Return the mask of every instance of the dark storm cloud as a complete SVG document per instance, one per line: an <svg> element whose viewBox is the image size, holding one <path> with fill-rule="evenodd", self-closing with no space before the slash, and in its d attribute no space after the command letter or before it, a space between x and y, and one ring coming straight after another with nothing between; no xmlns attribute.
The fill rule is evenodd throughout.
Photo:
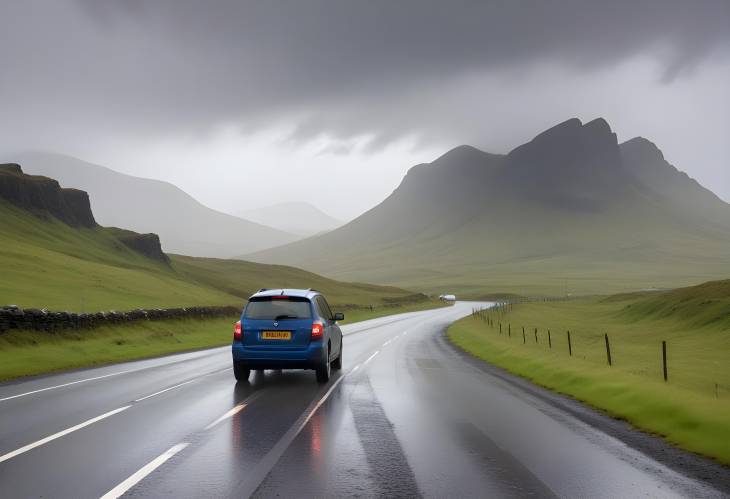
<svg viewBox="0 0 730 499"><path fill-rule="evenodd" d="M381 145L397 134L418 133L424 121L407 119L423 105L412 95L413 89L436 88L450 79L474 73L546 62L564 66L579 74L605 68L640 54L656 59L663 69L658 78L668 82L681 77L706 58L726 53L730 44L730 2L657 0L639 1L347 1L108 1L91 0L75 3L56 1L6 2L0 9L5 25L0 34L0 101L6 115L19 116L20 123L54 124L74 128L93 121L95 128L127 134L164 134L205 131L216 125L232 123L249 130L285 120L295 128L293 138L307 138L322 132L343 137L370 132ZM394 113L393 103L407 102L410 107Z"/></svg>

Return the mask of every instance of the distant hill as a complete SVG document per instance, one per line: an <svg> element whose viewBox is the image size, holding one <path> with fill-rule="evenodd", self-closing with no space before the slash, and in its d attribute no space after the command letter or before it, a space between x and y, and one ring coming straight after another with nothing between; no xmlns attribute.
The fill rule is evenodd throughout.
<svg viewBox="0 0 730 499"><path fill-rule="evenodd" d="M506 155L490 154L469 146L456 147L431 163L412 167L397 189L382 203L351 222L327 234L249 255L252 260L291 264L344 279L359 279L432 291L474 293L501 291L523 293L593 293L657 287L675 287L730 274L730 205L666 162L655 144L638 137L620 145L605 119L598 119L585 124L573 118L546 131Z"/></svg>
<svg viewBox="0 0 730 499"><path fill-rule="evenodd" d="M311 204L303 202L288 202L262 207L241 212L239 216L246 219L293 234L306 237L332 230L343 224L342 222L330 216Z"/></svg>
<svg viewBox="0 0 730 499"><path fill-rule="evenodd" d="M699 285L671 290L647 293L639 293L624 295L619 295L608 297L603 301L623 301L627 302L620 315L634 321L639 321L657 319L669 319L682 322L694 329L709 326L724 331L730 330L730 280L723 280L703 283Z"/></svg>
<svg viewBox="0 0 730 499"><path fill-rule="evenodd" d="M101 225L122 227L140 232L152 232L159 234L164 251L195 256L230 257L294 241L298 236L213 210L203 205L182 190L169 183L122 174L101 166L88 163L71 157L55 154L35 152L20 154L16 159L28 173L43 175L57 179L65 186L81 189L88 192L93 212Z"/></svg>
<svg viewBox="0 0 730 499"><path fill-rule="evenodd" d="M97 224L86 193L80 190L63 188L55 179L25 174L17 163L0 166L0 305L13 304L21 306L76 311L127 310L137 308L175 307L199 305L242 305L247 297L261 287L315 287L327 294L331 302L338 305L373 305L427 301L426 297L398 288L336 281L291 267L266 265L241 261L189 257L163 254L156 234L140 234L124 229L103 227Z"/></svg>

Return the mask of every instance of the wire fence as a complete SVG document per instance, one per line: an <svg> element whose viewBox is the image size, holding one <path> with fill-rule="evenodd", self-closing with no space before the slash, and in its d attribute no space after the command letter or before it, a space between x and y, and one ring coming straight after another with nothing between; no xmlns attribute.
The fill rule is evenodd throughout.
<svg viewBox="0 0 730 499"><path fill-rule="evenodd" d="M617 368L629 373L647 377L667 383L674 383L720 400L730 398L730 384L719 380L695 379L691 381L684 379L677 383L673 376L672 349L673 345L670 340L661 340L653 344L645 342L630 342L623 338L611 337L607 332L560 330L515 324L510 315L517 303L503 301L489 307L472 308L472 318L483 322L486 330L493 331L496 337L512 343L570 359L574 358L611 368ZM556 298L535 300L523 299L520 303L531 301L565 301L572 298ZM682 375L686 374L688 359L683 358ZM675 352L675 360L680 360Z"/></svg>

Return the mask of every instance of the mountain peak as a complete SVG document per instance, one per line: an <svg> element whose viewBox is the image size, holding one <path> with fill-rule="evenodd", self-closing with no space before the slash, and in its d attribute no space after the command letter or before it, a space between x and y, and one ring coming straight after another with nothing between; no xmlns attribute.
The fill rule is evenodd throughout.
<svg viewBox="0 0 730 499"><path fill-rule="evenodd" d="M621 149L624 154L629 154L640 155L645 159L650 159L663 161L665 159L663 153L655 143L643 137L639 136L631 139L621 144Z"/></svg>
<svg viewBox="0 0 730 499"><path fill-rule="evenodd" d="M622 163L617 138L604 118L599 118L584 124L576 117L556 125L538 135L529 142L514 149L507 157L507 169L505 173L514 191L527 198L572 210L597 210L614 199L625 186L626 173Z"/></svg>
<svg viewBox="0 0 730 499"><path fill-rule="evenodd" d="M597 133L606 134L612 134L613 132L610 126L607 121L603 117L599 117L583 125L584 129L589 131L593 131Z"/></svg>
<svg viewBox="0 0 730 499"><path fill-rule="evenodd" d="M486 153L472 146L463 144L465 145L460 145L451 149L437 158L433 163L450 162L454 161L459 162L467 161L476 157L485 155Z"/></svg>
<svg viewBox="0 0 730 499"><path fill-rule="evenodd" d="M599 148L604 151L616 149L618 144L617 137L606 120L600 117L584 124L577 118L572 118L556 125L535 136L531 141L516 148L509 155L519 155L528 150L538 150L553 155L558 152L563 154L580 149L590 153L592 148L596 153Z"/></svg>

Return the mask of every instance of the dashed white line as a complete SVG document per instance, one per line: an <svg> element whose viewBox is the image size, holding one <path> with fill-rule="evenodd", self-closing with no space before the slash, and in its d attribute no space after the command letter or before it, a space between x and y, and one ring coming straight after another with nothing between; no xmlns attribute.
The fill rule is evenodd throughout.
<svg viewBox="0 0 730 499"><path fill-rule="evenodd" d="M308 414L297 428L294 435L298 435L299 433L306 425L319 408L328 398L335 388L345 379L347 375L345 375L338 378L332 385L328 390L320 399L313 408Z"/></svg>
<svg viewBox="0 0 730 499"><path fill-rule="evenodd" d="M201 379L205 377L215 375L232 369L232 367L221 369L208 373L204 374L195 378L189 380L148 395L135 400L133 401L136 403L150 398L183 386L189 384L193 382Z"/></svg>
<svg viewBox="0 0 730 499"><path fill-rule="evenodd" d="M198 380L200 378L195 378L184 382L167 388L151 394L140 398L135 400L134 402L139 402L161 394L180 387L188 384Z"/></svg>
<svg viewBox="0 0 730 499"><path fill-rule="evenodd" d="M97 422L119 413L131 407L131 404L106 413L64 430L22 447L4 455L0 456L0 463L10 459L33 449L40 446Z"/></svg>
<svg viewBox="0 0 730 499"><path fill-rule="evenodd" d="M91 381L107 378L141 370L147 368L141 368L143 369L130 370L84 379L62 384L44 388L23 393L3 398L0 398L0 402L22 397L51 390L73 385L86 382Z"/></svg>
<svg viewBox="0 0 730 499"><path fill-rule="evenodd" d="M368 359L363 362L363 366L364 365L370 362L374 357L380 353L380 350L378 350L374 352Z"/></svg>
<svg viewBox="0 0 730 499"><path fill-rule="evenodd" d="M120 497L130 489L137 484L180 451L187 447L190 443L184 442L174 446L144 466L125 480L101 497L101 499L115 499Z"/></svg>
<svg viewBox="0 0 730 499"><path fill-rule="evenodd" d="M208 425L204 429L205 431L209 430L214 427L218 424L227 419L230 418L242 410L246 407L246 403L241 403L233 408L217 419Z"/></svg>

